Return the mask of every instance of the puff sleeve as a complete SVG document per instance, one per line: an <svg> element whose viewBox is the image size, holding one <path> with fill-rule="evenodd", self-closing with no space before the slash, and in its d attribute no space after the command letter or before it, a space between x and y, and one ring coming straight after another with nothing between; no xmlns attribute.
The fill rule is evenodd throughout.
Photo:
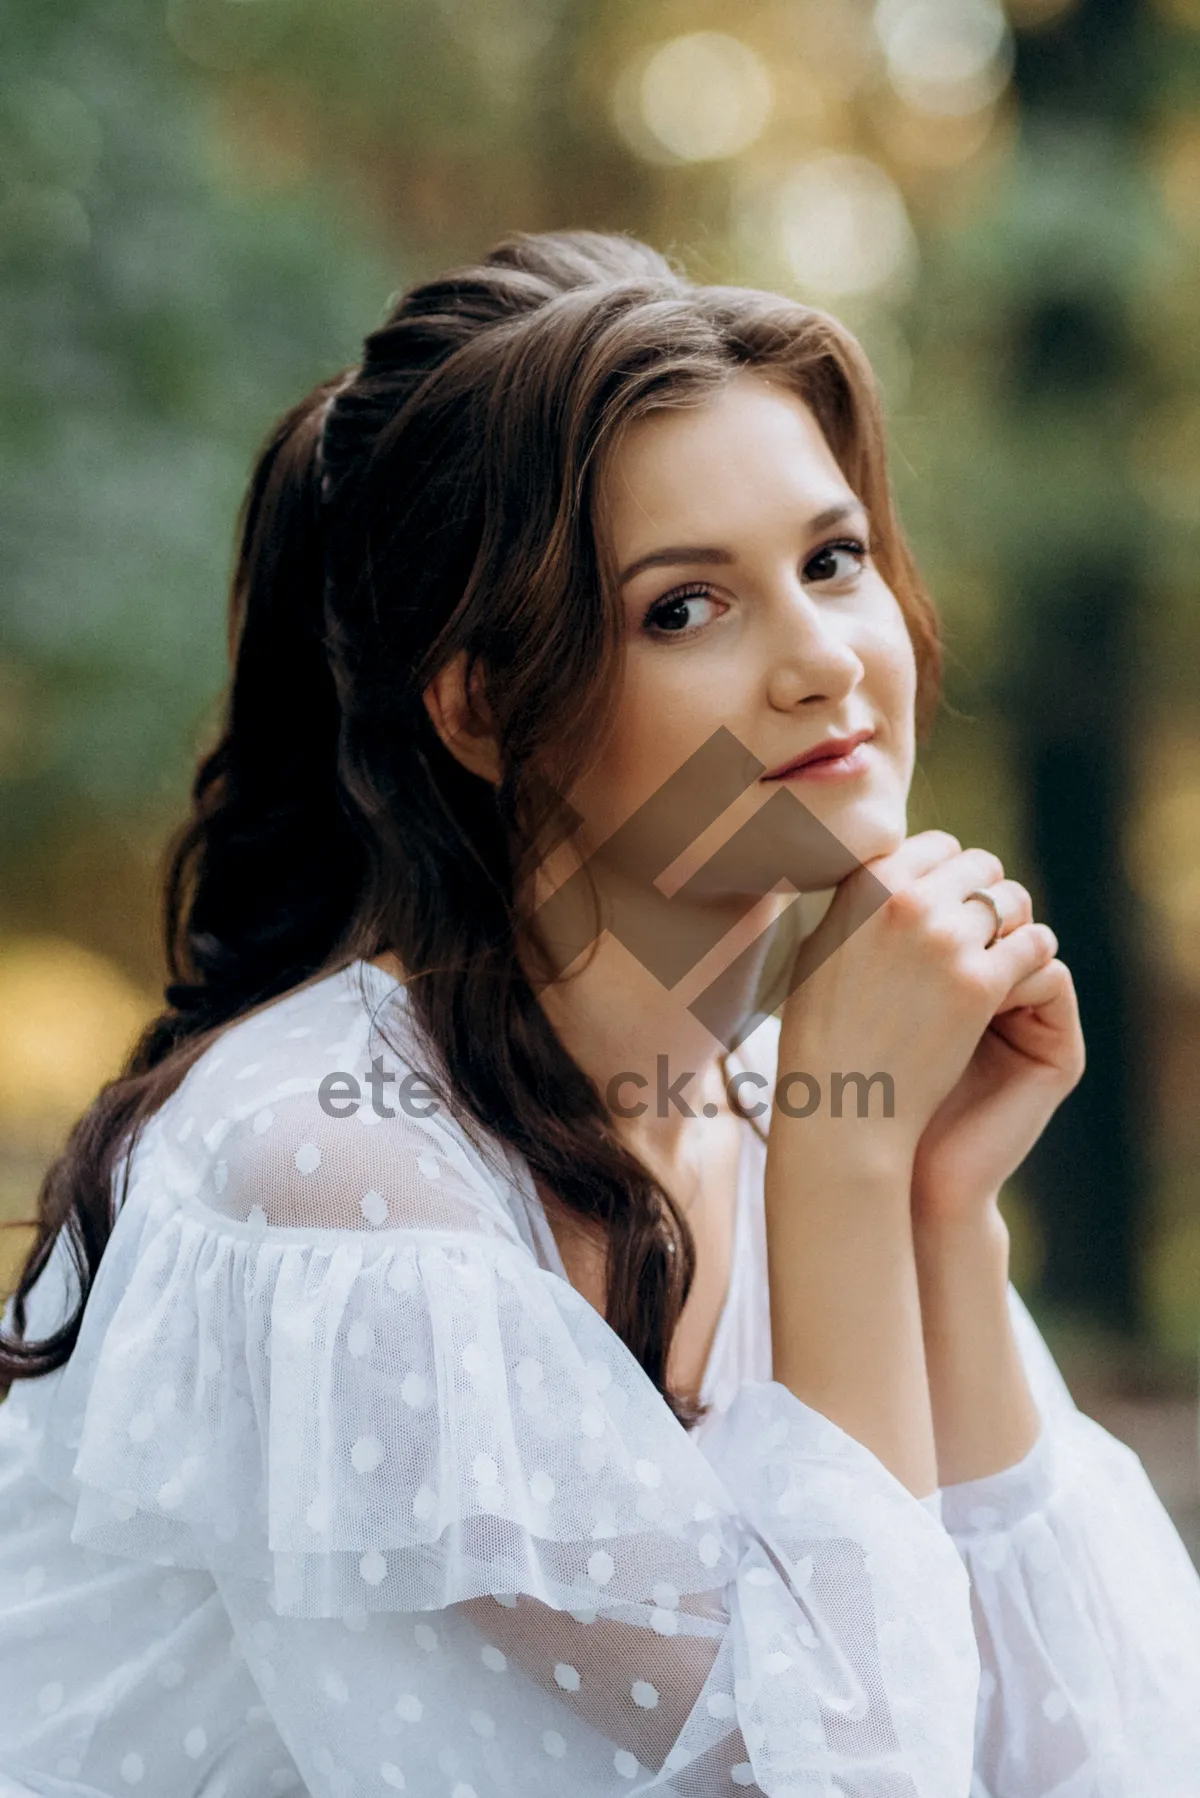
<svg viewBox="0 0 1200 1798"><path fill-rule="evenodd" d="M48 1413L46 1469L74 1499L76 1542L211 1572L277 1729L316 1798L396 1791L461 1798L659 1791L701 1798L742 1789L798 1798L966 1798L979 1676L966 1567L931 1504L915 1499L867 1449L773 1381L748 1385L712 1429L686 1433L608 1325L570 1285L541 1265L504 1201L444 1132L406 1120L370 1132L323 1122L307 1094L234 1122L182 1170L164 1126L115 1225L76 1349Z"/></svg>
<svg viewBox="0 0 1200 1798"><path fill-rule="evenodd" d="M1066 1793L1117 1798L1188 1798L1200 1787L1200 1577L1135 1452L1078 1409L1029 1310L1010 1283L1009 1313L1044 1427L1024 1460L994 1475L942 1488L942 1517L969 1570L981 1664L974 1798L1065 1798Z"/></svg>

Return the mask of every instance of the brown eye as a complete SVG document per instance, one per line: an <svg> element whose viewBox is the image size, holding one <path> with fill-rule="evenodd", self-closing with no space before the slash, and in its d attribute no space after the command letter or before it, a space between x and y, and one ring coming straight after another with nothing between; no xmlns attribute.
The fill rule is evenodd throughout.
<svg viewBox="0 0 1200 1798"><path fill-rule="evenodd" d="M853 557L858 563L858 568L847 571L848 576L861 572L868 553L866 546L858 539L843 539L822 546L804 567L804 579L824 583L840 578L834 559L840 555Z"/></svg>
<svg viewBox="0 0 1200 1798"><path fill-rule="evenodd" d="M693 608L704 603L713 604L711 590L701 584L693 587L681 589L656 602L648 609L643 622L650 634L677 636L692 634L709 621L703 617L697 619Z"/></svg>

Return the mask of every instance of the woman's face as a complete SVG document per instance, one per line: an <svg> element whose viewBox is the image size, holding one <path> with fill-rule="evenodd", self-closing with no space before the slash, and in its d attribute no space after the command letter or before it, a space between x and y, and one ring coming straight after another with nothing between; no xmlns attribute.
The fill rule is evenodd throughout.
<svg viewBox="0 0 1200 1798"><path fill-rule="evenodd" d="M625 649L616 722L596 761L569 794L593 846L610 836L722 725L766 768L740 805L746 816L782 789L791 791L859 862L894 849L906 835L906 801L914 760L915 657L900 606L870 557L869 520L836 464L812 411L787 388L757 372L735 375L714 399L699 405L659 411L635 423L614 451L600 486L598 527L620 583ZM851 758L772 780L772 773L830 738L856 737L871 733Z"/></svg>

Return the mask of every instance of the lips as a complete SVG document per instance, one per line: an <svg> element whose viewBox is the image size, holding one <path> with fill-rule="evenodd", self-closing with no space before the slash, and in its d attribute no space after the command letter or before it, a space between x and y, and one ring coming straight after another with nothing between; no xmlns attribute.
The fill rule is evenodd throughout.
<svg viewBox="0 0 1200 1798"><path fill-rule="evenodd" d="M867 728L848 736L826 738L805 752L761 777L764 781L781 778L797 769L815 762L836 759L849 755L858 745L872 739L875 730Z"/></svg>

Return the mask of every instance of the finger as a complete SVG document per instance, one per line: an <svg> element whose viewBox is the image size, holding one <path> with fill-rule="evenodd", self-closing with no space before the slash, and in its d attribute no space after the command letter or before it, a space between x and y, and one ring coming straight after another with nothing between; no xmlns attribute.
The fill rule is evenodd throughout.
<svg viewBox="0 0 1200 1798"><path fill-rule="evenodd" d="M989 889L999 906L1003 920L1000 935L1007 935L1020 926L1033 920L1033 908L1031 895L1020 882L1010 879L1004 879L991 885Z"/></svg>
<svg viewBox="0 0 1200 1798"><path fill-rule="evenodd" d="M995 900L1000 916L999 928L990 906L969 894L961 901L967 922L965 926L970 932L973 940L977 940L985 947L1023 925L1032 921L1032 899L1027 889L1017 881L1005 879L990 884L986 889Z"/></svg>
<svg viewBox="0 0 1200 1798"><path fill-rule="evenodd" d="M1017 926L1013 931L999 938L986 953L986 960L992 965L997 979L1006 981L1009 996L1024 980L1044 969L1057 954L1058 942L1056 935L1048 925L1040 922L1029 922Z"/></svg>
<svg viewBox="0 0 1200 1798"><path fill-rule="evenodd" d="M1071 987L1069 971L1064 963L1055 957L1039 969L1023 978L1007 994L997 1010L997 1014L1021 1008L1039 1008L1053 1003Z"/></svg>
<svg viewBox="0 0 1200 1798"><path fill-rule="evenodd" d="M911 835L896 850L863 864L891 891L912 883L948 859L962 853L960 841L948 832L932 829Z"/></svg>
<svg viewBox="0 0 1200 1798"><path fill-rule="evenodd" d="M917 884L934 899L950 902L962 901L973 888L993 888L1005 878L1003 863L991 851L972 846L947 860L926 874Z"/></svg>
<svg viewBox="0 0 1200 1798"><path fill-rule="evenodd" d="M1080 1025L1077 999L1070 971L1057 957L1016 985L1002 1002L992 1021L991 1028L1025 1052L1078 1080L1086 1068L1086 1052Z"/></svg>

